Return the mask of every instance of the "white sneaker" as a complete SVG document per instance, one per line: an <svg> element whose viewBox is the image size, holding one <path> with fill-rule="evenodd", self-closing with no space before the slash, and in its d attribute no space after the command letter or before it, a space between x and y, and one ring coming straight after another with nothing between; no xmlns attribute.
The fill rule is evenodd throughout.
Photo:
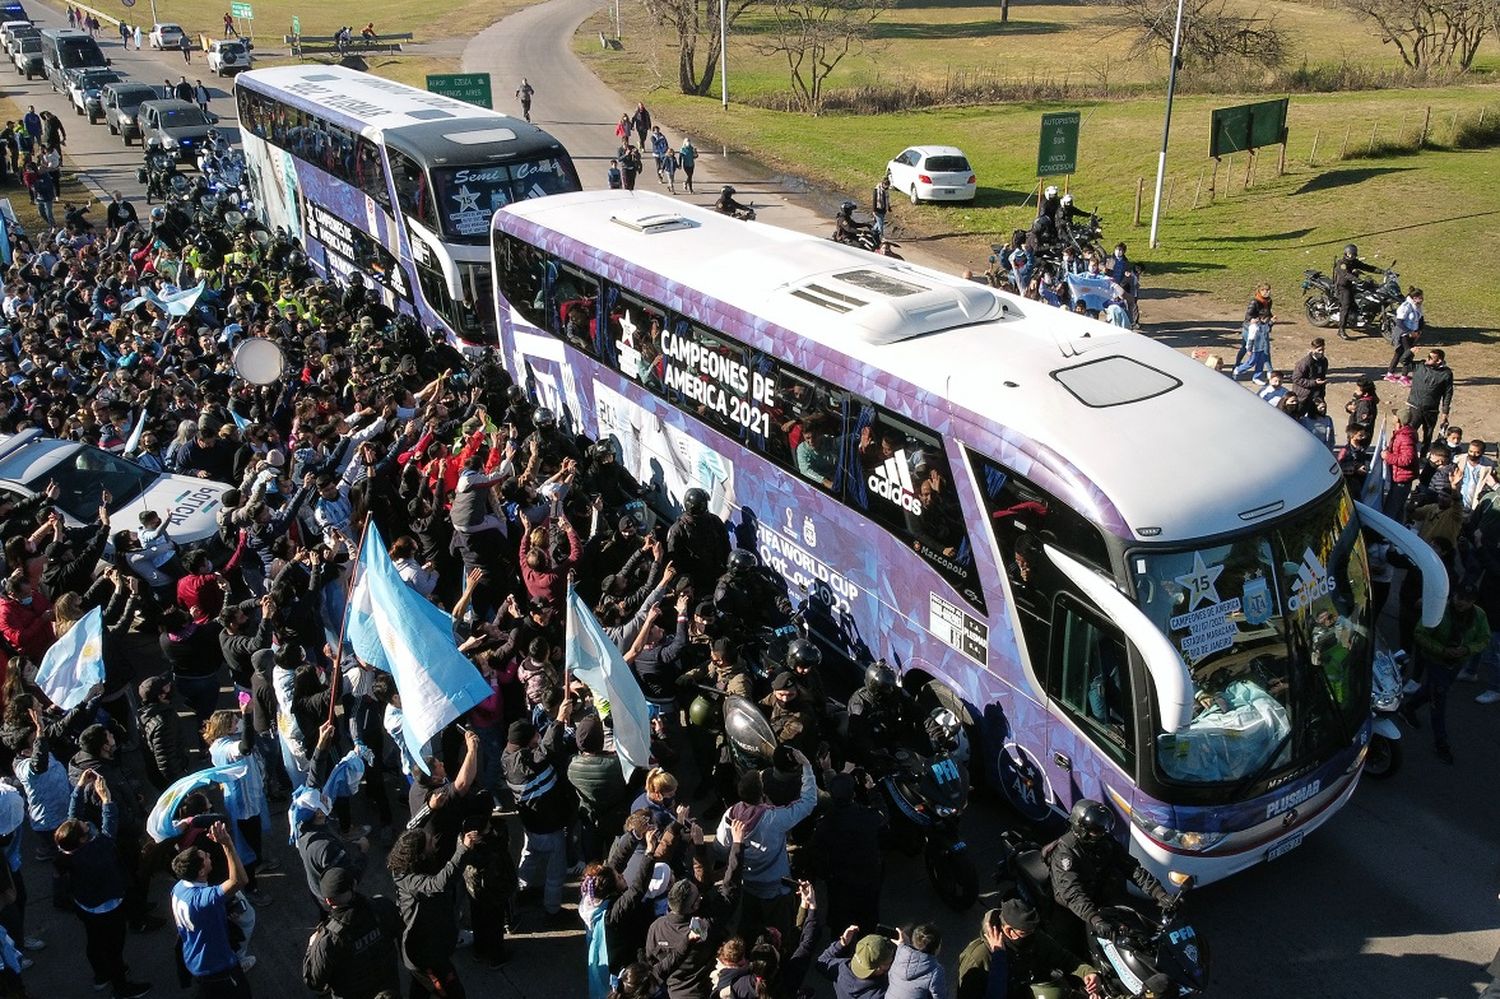
<svg viewBox="0 0 1500 999"><path fill-rule="evenodd" d="M1477 671L1470 669L1465 669L1455 675L1455 680L1466 682L1476 682L1478 679Z"/></svg>
<svg viewBox="0 0 1500 999"><path fill-rule="evenodd" d="M247 972L255 966L258 960L256 956L252 955L245 955L239 959L239 963L241 970Z"/></svg>
<svg viewBox="0 0 1500 999"><path fill-rule="evenodd" d="M43 949L47 946L46 941L38 938L28 937L23 940L22 945L23 949L30 951L38 951Z"/></svg>
<svg viewBox="0 0 1500 999"><path fill-rule="evenodd" d="M1494 690L1492 689L1482 692L1474 698L1475 703L1486 705L1500 703L1500 690Z"/></svg>
<svg viewBox="0 0 1500 999"><path fill-rule="evenodd" d="M468 947L472 945L474 937L472 930L465 929L461 929L458 936L457 947L462 948Z"/></svg>

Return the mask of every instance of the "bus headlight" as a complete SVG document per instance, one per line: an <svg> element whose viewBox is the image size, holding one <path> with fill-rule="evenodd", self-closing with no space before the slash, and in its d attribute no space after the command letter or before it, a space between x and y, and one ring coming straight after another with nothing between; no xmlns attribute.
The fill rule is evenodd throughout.
<svg viewBox="0 0 1500 999"><path fill-rule="evenodd" d="M1195 853L1209 851L1227 837L1228 833L1178 830L1153 822L1132 807L1126 799L1112 788L1106 786L1106 790L1112 800L1129 818L1131 822L1149 838L1160 845L1176 851Z"/></svg>

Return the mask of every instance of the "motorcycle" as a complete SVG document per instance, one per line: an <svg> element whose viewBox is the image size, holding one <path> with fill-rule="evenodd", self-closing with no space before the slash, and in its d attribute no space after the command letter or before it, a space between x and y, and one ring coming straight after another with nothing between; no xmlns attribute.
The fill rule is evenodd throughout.
<svg viewBox="0 0 1500 999"><path fill-rule="evenodd" d="M881 243L880 238L870 226L857 223L857 227L853 233L846 233L836 223L834 232L830 237L834 242L857 247L872 252L879 252Z"/></svg>
<svg viewBox="0 0 1500 999"><path fill-rule="evenodd" d="M1374 717L1363 772L1372 779L1382 780L1393 777L1402 763L1401 730L1394 720L1404 699L1404 669L1405 653L1399 650L1392 652L1383 648L1376 651L1372 673L1371 704Z"/></svg>
<svg viewBox="0 0 1500 999"><path fill-rule="evenodd" d="M749 206L742 208L735 209L731 211L725 211L716 204L713 209L718 213L727 215L739 221L755 221L756 217L756 212L754 206Z"/></svg>
<svg viewBox="0 0 1500 999"><path fill-rule="evenodd" d="M1203 996L1208 974L1208 944L1180 915L1181 902L1192 884L1192 877L1172 877L1179 889L1174 900L1155 921L1127 906L1106 906L1099 913L1115 928L1108 937L1085 931L1091 963L1101 971L1107 997L1141 997L1147 995L1147 982L1166 980L1169 990L1150 994L1185 999ZM1003 897L1020 896L1039 910L1044 925L1056 926L1059 920L1077 920L1053 898L1050 871L1041 849L1010 830L1002 834L1004 850L995 875Z"/></svg>
<svg viewBox="0 0 1500 999"><path fill-rule="evenodd" d="M1353 315L1346 325L1350 329L1367 330L1378 329L1390 340L1396 310L1404 297L1393 261L1380 282L1372 280L1359 280L1354 285ZM1312 325L1324 328L1333 328L1339 325L1340 306L1331 277L1318 270L1306 270L1302 287L1306 296L1304 304L1307 317Z"/></svg>
<svg viewBox="0 0 1500 999"><path fill-rule="evenodd" d="M166 201L170 195L186 188L186 180L177 171L175 158L160 150L151 150L147 152L145 162L137 171L137 180L146 186L146 200L148 205L155 201Z"/></svg>
<svg viewBox="0 0 1500 999"><path fill-rule="evenodd" d="M925 871L934 889L943 902L958 912L969 909L978 897L978 873L966 842L961 838L958 827L968 801L969 774L957 751L961 745L961 726L952 712L940 707L929 713L924 725L927 740L926 753L900 746L890 753L889 762L876 766L876 783L883 794L892 823L892 835L898 841L918 846L923 851Z"/></svg>

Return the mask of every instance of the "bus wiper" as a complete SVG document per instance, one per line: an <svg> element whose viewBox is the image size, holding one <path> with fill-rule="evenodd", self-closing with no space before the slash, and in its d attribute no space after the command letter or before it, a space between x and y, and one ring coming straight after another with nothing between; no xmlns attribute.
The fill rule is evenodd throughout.
<svg viewBox="0 0 1500 999"><path fill-rule="evenodd" d="M1282 751L1290 741L1293 731L1289 725L1287 733L1280 739L1266 759L1255 771L1235 785L1230 794L1231 801L1237 801L1243 792L1256 784L1266 776L1273 768Z"/></svg>

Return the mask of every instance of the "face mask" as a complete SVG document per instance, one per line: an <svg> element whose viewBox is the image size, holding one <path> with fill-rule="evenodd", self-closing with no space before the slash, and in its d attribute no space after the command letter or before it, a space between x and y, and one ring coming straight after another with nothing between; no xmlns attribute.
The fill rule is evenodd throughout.
<svg viewBox="0 0 1500 999"><path fill-rule="evenodd" d="M28 596L19 599L19 603L24 606L30 606L33 602L34 596Z"/></svg>

